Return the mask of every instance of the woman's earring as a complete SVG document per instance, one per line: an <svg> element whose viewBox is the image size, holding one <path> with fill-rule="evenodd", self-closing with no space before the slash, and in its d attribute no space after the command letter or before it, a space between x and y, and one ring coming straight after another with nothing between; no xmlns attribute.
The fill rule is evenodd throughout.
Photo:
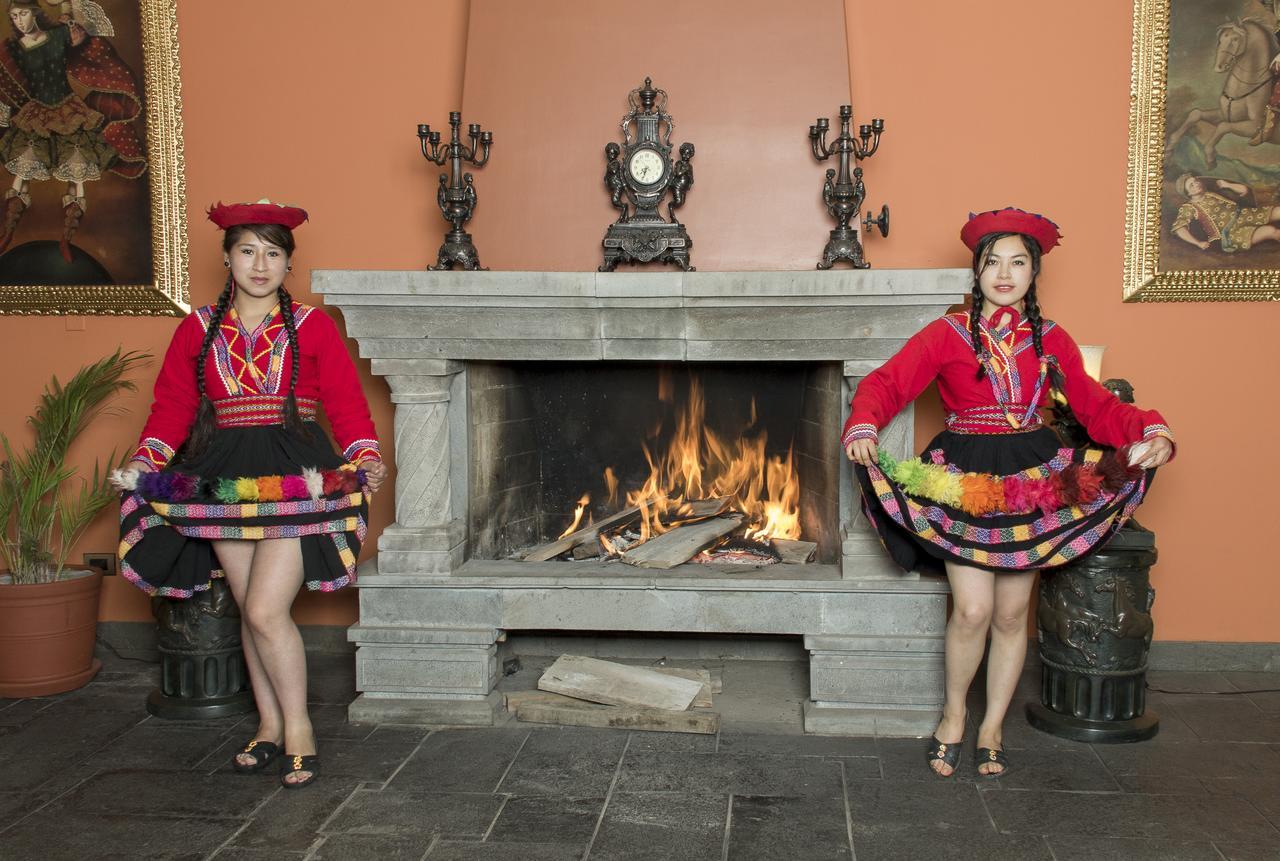
<svg viewBox="0 0 1280 861"><path fill-rule="evenodd" d="M225 269L230 267L229 260L224 260L224 265Z"/></svg>
<svg viewBox="0 0 1280 861"><path fill-rule="evenodd" d="M290 264L288 267L287 265L287 271L291 272L293 268Z"/></svg>

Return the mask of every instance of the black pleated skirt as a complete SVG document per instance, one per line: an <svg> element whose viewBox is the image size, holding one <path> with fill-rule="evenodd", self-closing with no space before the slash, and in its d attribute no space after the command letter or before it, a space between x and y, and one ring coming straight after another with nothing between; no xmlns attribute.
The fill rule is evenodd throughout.
<svg viewBox="0 0 1280 861"><path fill-rule="evenodd" d="M1135 471L1134 478L1111 490L1103 491L1092 502L1015 514L999 512L979 514L920 495L910 494L880 468L854 465L855 476L862 490L864 510L893 560L904 569L943 574L946 561L998 572L1016 572L1056 567L1073 561L1103 546L1134 512L1154 477L1154 471ZM1103 457L1102 451L1065 449L1054 431L1044 427L1023 433L993 434L962 434L944 431L930 441L920 459L927 464L945 465L951 472L1031 479L1051 479L1070 467L1096 466Z"/></svg>
<svg viewBox="0 0 1280 861"><path fill-rule="evenodd" d="M354 581L360 547L367 534L368 495L364 488L364 473L344 461L315 422L305 422L303 435L286 431L282 425L220 428L205 453L191 460L179 454L168 468L140 478L139 488L124 495L121 508L120 533L121 575L149 594L183 598L208 589L212 578L223 575L210 542L223 539L253 540L283 538L300 538L306 588L331 592Z"/></svg>

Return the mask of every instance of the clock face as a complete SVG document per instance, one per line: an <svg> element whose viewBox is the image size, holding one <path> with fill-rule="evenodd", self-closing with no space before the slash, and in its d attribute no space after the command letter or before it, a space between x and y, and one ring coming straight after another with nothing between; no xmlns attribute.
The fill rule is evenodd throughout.
<svg viewBox="0 0 1280 861"><path fill-rule="evenodd" d="M644 148L636 151L630 159L628 168L630 175L634 181L640 184L651 184L659 181L664 172L664 160L655 150Z"/></svg>

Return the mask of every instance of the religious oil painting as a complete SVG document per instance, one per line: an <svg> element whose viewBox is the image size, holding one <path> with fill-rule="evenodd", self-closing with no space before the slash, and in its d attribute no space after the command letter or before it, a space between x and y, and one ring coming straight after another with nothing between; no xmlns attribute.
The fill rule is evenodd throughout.
<svg viewBox="0 0 1280 861"><path fill-rule="evenodd" d="M1135 0L1128 209L1125 263L1125 299L1140 301L1280 300L1280 0Z"/></svg>
<svg viewBox="0 0 1280 861"><path fill-rule="evenodd" d="M4 10L0 40L0 213L0 314L181 314L187 310L186 235L175 0L0 0Z"/></svg>

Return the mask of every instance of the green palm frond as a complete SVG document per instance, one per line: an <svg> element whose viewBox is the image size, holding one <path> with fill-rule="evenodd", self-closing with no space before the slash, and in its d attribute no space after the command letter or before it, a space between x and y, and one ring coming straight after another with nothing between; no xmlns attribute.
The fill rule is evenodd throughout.
<svg viewBox="0 0 1280 861"><path fill-rule="evenodd" d="M98 461L94 463L92 480L81 479L80 491L64 495L63 485L77 473L64 460L75 439L93 418L109 408L109 400L121 392L136 390L133 382L125 378L151 358L148 354L117 349L112 355L80 369L64 386L55 376L43 392L34 415L27 418L36 437L33 446L17 453L7 437L0 433L4 459L0 469L0 552L16 583L42 582L59 578L70 551L89 524L116 497ZM115 451L107 462L113 466L117 463Z"/></svg>

